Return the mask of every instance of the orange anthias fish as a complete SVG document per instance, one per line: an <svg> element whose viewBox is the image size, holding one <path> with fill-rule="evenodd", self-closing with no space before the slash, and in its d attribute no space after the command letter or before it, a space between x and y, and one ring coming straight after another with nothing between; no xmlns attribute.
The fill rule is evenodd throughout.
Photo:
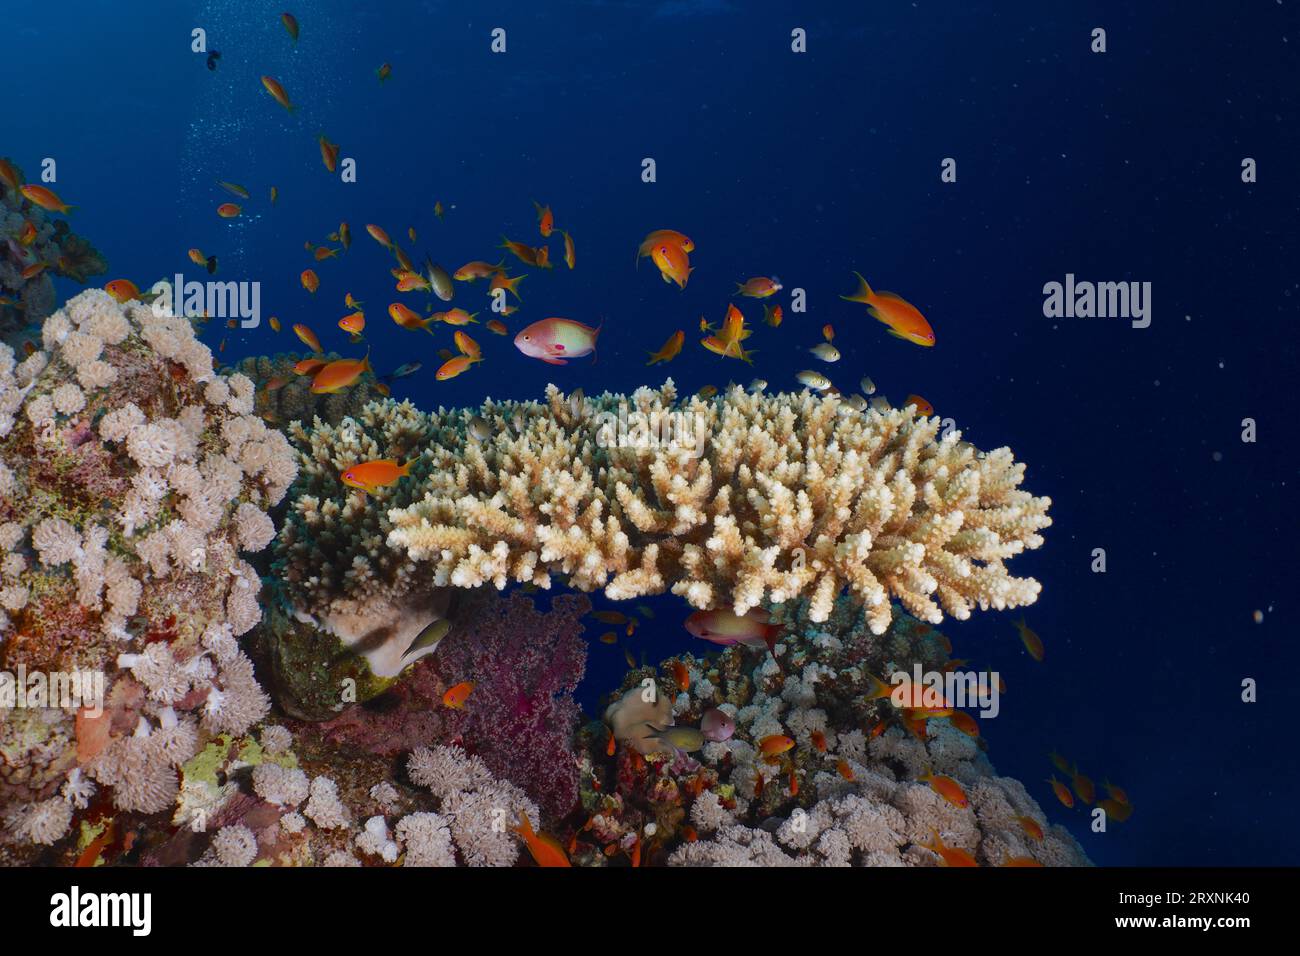
<svg viewBox="0 0 1300 956"><path fill-rule="evenodd" d="M671 662L670 667L675 682L680 692L688 690L690 686L690 681L689 670L684 663L679 660L675 660Z"/></svg>
<svg viewBox="0 0 1300 956"><path fill-rule="evenodd" d="M658 243L667 242L673 244L680 248L682 252L687 253L694 251L695 247L693 241L683 234L674 230L656 230L648 234L638 248L637 263L638 267L640 258L651 255L653 247Z"/></svg>
<svg viewBox="0 0 1300 956"><path fill-rule="evenodd" d="M291 13L286 12L281 14L281 20L286 30L289 34L293 41L297 41L299 34L299 25L296 19Z"/></svg>
<svg viewBox="0 0 1300 956"><path fill-rule="evenodd" d="M341 482L346 486L359 489L369 494L374 494L377 490L394 485L403 477L409 475L411 462L401 465L390 459L380 459L354 464L343 470L340 476Z"/></svg>
<svg viewBox="0 0 1300 956"><path fill-rule="evenodd" d="M500 321L496 319L487 320L485 327L490 331L496 334L504 336L508 334L508 328Z"/></svg>
<svg viewBox="0 0 1300 956"><path fill-rule="evenodd" d="M762 277L754 277L749 279L744 283L737 283L736 292L732 294L756 298L767 298L784 288L776 278Z"/></svg>
<svg viewBox="0 0 1300 956"><path fill-rule="evenodd" d="M1033 839L1041 842L1044 838L1044 833L1040 824L1035 820L1028 816L1018 816L1016 819L1025 833Z"/></svg>
<svg viewBox="0 0 1300 956"><path fill-rule="evenodd" d="M1042 662L1044 658L1044 646L1038 635L1027 626L1023 615L1019 621L1013 622L1028 653L1036 662Z"/></svg>
<svg viewBox="0 0 1300 956"><path fill-rule="evenodd" d="M1110 798L1122 804L1129 804L1129 799L1125 790L1117 786L1111 784L1107 781L1103 781L1103 786L1106 790Z"/></svg>
<svg viewBox="0 0 1300 956"><path fill-rule="evenodd" d="M429 291L431 288L429 281L417 273L409 272L403 272L398 279L396 286L396 290L400 292L408 292L420 290Z"/></svg>
<svg viewBox="0 0 1300 956"><path fill-rule="evenodd" d="M771 651L783 630L782 625L770 623L768 613L756 607L743 616L739 616L729 609L721 608L694 612L685 621L685 629L695 637L723 646L742 644L751 647L764 647Z"/></svg>
<svg viewBox="0 0 1300 956"><path fill-rule="evenodd" d="M666 283L676 283L683 291L694 268L690 266L688 256L681 246L662 241L653 246L651 253L652 260L659 269L662 277Z"/></svg>
<svg viewBox="0 0 1300 956"><path fill-rule="evenodd" d="M461 354L475 361L481 361L481 349L478 343L467 334L458 330L453 334L454 341Z"/></svg>
<svg viewBox="0 0 1300 956"><path fill-rule="evenodd" d="M314 258L318 261L322 261L328 258L332 258L337 256L339 250L326 246L319 246L314 251Z"/></svg>
<svg viewBox="0 0 1300 956"><path fill-rule="evenodd" d="M845 759L838 759L836 765L836 769L843 779L852 782L855 778L855 774Z"/></svg>
<svg viewBox="0 0 1300 956"><path fill-rule="evenodd" d="M435 321L434 317L423 318L417 313L401 303L391 303L388 309L388 313L395 323L401 327L410 330L422 329L432 334L434 333L430 327Z"/></svg>
<svg viewBox="0 0 1300 956"><path fill-rule="evenodd" d="M391 240L385 230L377 225L371 224L367 224L365 228L368 233L378 242L387 248L392 249L393 245Z"/></svg>
<svg viewBox="0 0 1300 956"><path fill-rule="evenodd" d="M765 302L764 307L764 319L767 324L773 327L779 327L783 319L783 312L782 308L779 304L769 307Z"/></svg>
<svg viewBox="0 0 1300 956"><path fill-rule="evenodd" d="M927 782L934 791L952 805L963 809L969 806L969 798L959 783L951 778L943 775L926 774L918 778L921 782Z"/></svg>
<svg viewBox="0 0 1300 956"><path fill-rule="evenodd" d="M552 235L554 228L554 219L553 214L549 206L543 206L534 201L533 203L538 215L539 232L542 237L548 238Z"/></svg>
<svg viewBox="0 0 1300 956"><path fill-rule="evenodd" d="M758 750L765 757L775 757L792 749L795 745L795 740L785 735L774 734L763 737L759 742Z"/></svg>
<svg viewBox="0 0 1300 956"><path fill-rule="evenodd" d="M650 360L645 364L650 365L670 361L679 354L683 346L685 334L683 330L678 330L671 336L657 352L650 353Z"/></svg>
<svg viewBox="0 0 1300 956"><path fill-rule="evenodd" d="M1074 791L1080 800L1086 805L1090 805L1094 802L1096 795L1095 784L1091 779L1076 770L1072 777L1072 784Z"/></svg>
<svg viewBox="0 0 1300 956"><path fill-rule="evenodd" d="M503 289L514 295L518 301L522 301L518 291L518 284L528 276L522 275L511 277L507 276L504 271L499 271L493 275L489 288L490 292L499 289Z"/></svg>
<svg viewBox="0 0 1300 956"><path fill-rule="evenodd" d="M1126 822L1131 816L1133 809L1127 802L1122 802L1112 798L1100 800L1097 805L1103 809L1109 819L1113 819L1117 822Z"/></svg>
<svg viewBox="0 0 1300 956"><path fill-rule="evenodd" d="M364 313L360 312L356 312L339 320L338 325L341 329L355 336L360 335L363 331L365 327L365 320Z"/></svg>
<svg viewBox="0 0 1300 956"><path fill-rule="evenodd" d="M903 403L904 407L911 405L916 406L918 414L927 417L934 415L934 408L929 402L920 396L915 394L909 394Z"/></svg>
<svg viewBox="0 0 1300 956"><path fill-rule="evenodd" d="M287 94L282 86L277 80L270 76L262 76L261 81L263 86L278 103L291 113L295 111L296 108L290 101Z"/></svg>
<svg viewBox="0 0 1300 956"><path fill-rule="evenodd" d="M0 180L7 184L9 188L16 192L20 191L22 183L22 179L17 170L9 161L0 158Z"/></svg>
<svg viewBox="0 0 1300 956"><path fill-rule="evenodd" d="M962 711L954 711L949 717L950 723L961 732L973 738L979 738L980 732L977 720L970 714Z"/></svg>
<svg viewBox="0 0 1300 956"><path fill-rule="evenodd" d="M604 623L612 625L622 625L628 622L627 616L621 612L601 610L592 611L592 617Z"/></svg>
<svg viewBox="0 0 1300 956"><path fill-rule="evenodd" d="M63 202L52 190L40 185L28 184L18 187L19 192L27 199L36 205L48 211L57 211L66 216L73 207Z"/></svg>
<svg viewBox="0 0 1300 956"><path fill-rule="evenodd" d="M337 144L330 142L322 133L318 137L319 146L322 160L328 171L332 173L336 171L340 148Z"/></svg>
<svg viewBox="0 0 1300 956"><path fill-rule="evenodd" d="M20 245L27 247L31 246L37 238L37 231L33 223L26 221L20 235L19 239Z"/></svg>
<svg viewBox="0 0 1300 956"><path fill-rule="evenodd" d="M129 280L119 279L108 282L103 288L119 303L124 303L133 299L138 299L140 294L136 285Z"/></svg>
<svg viewBox="0 0 1300 956"><path fill-rule="evenodd" d="M512 241L502 235L502 245L498 247L506 249L522 262L535 267L539 265L537 254L537 249L526 244Z"/></svg>
<svg viewBox="0 0 1300 956"><path fill-rule="evenodd" d="M461 355L451 358L439 367L435 373L435 380L440 381L445 381L458 376L468 369L475 361L467 356Z"/></svg>
<svg viewBox="0 0 1300 956"><path fill-rule="evenodd" d="M1066 785L1052 776L1048 780L1058 800L1067 808L1074 808L1074 796Z"/></svg>
<svg viewBox="0 0 1300 956"><path fill-rule="evenodd" d="M476 681L463 681L448 689L444 694L442 699L444 706L453 709L463 709L472 691L476 685Z"/></svg>
<svg viewBox="0 0 1300 956"><path fill-rule="evenodd" d="M323 352L319 339L313 331L307 326L303 324L295 324L292 328L295 334L301 341L319 355Z"/></svg>
<svg viewBox="0 0 1300 956"><path fill-rule="evenodd" d="M540 867L570 867L571 864L559 842L549 835L535 833L525 811L520 811L520 825L510 829L522 838L531 856Z"/></svg>
<svg viewBox="0 0 1300 956"><path fill-rule="evenodd" d="M467 263L453 273L453 279L460 281L473 282L481 278L486 278L503 271L504 260L496 265L483 261L476 260Z"/></svg>
<svg viewBox="0 0 1300 956"><path fill-rule="evenodd" d="M319 286L319 278L313 269L305 269L300 276L300 280L303 287L310 293L314 294L317 290Z"/></svg>
<svg viewBox="0 0 1300 956"><path fill-rule="evenodd" d="M840 296L845 300L867 304L869 315L888 326L890 335L926 347L932 347L936 340L933 330L920 311L897 295L888 292L874 293L860 273L855 272L859 282L858 288L851 296Z"/></svg>
<svg viewBox="0 0 1300 956"><path fill-rule="evenodd" d="M432 313L429 318L431 321L440 322L453 326L462 326L473 323L478 324L475 317L478 313L472 314L461 308L457 307L449 310Z"/></svg>
<svg viewBox="0 0 1300 956"><path fill-rule="evenodd" d="M217 214L222 218L233 218L237 217L241 214L242 210L240 206L234 203L223 203L217 207Z"/></svg>
<svg viewBox="0 0 1300 956"><path fill-rule="evenodd" d="M376 74L381 84L387 81L391 77L392 68L390 64L386 62L376 69Z"/></svg>
<svg viewBox="0 0 1300 956"><path fill-rule="evenodd" d="M957 847L949 847L944 844L940 835L936 829L932 828L932 843L923 843L918 845L939 855L945 866L952 867L977 867L978 863L968 851Z"/></svg>
<svg viewBox="0 0 1300 956"><path fill-rule="evenodd" d="M822 326L822 334L825 341L829 343L834 341L835 333L833 326L829 323Z"/></svg>
<svg viewBox="0 0 1300 956"><path fill-rule="evenodd" d="M1048 754L1049 759L1052 763L1061 773L1072 776L1074 771L1069 761L1057 752L1053 751Z"/></svg>
<svg viewBox="0 0 1300 956"><path fill-rule="evenodd" d="M813 746L819 753L825 753L827 749L827 742L824 733L820 731L813 731L810 735L810 739Z"/></svg>
<svg viewBox="0 0 1300 956"><path fill-rule="evenodd" d="M307 358L299 361L292 367L295 374L306 376L314 376L326 363L324 360L316 358Z"/></svg>
<svg viewBox="0 0 1300 956"><path fill-rule="evenodd" d="M47 263L41 262L37 262L26 267L21 271L20 275L22 279L27 280L33 278L43 272L47 267Z"/></svg>
<svg viewBox="0 0 1300 956"><path fill-rule="evenodd" d="M570 235L566 230L562 232L564 240L564 259L568 268L574 270L576 263L576 253L574 243Z"/></svg>
<svg viewBox="0 0 1300 956"><path fill-rule="evenodd" d="M339 392L353 385L362 374L373 371L369 363L368 355L361 360L341 359L328 363L315 374L310 391L314 394L331 394Z"/></svg>

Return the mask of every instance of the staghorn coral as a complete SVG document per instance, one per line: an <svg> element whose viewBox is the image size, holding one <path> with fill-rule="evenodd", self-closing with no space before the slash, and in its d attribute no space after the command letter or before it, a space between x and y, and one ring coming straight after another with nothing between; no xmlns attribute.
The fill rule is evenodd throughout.
<svg viewBox="0 0 1300 956"><path fill-rule="evenodd" d="M52 673L82 671L104 675L104 714L51 707L41 713L0 712L0 800L26 801L50 796L71 772L94 778L119 810L152 814L169 808L179 793L178 769L217 733L243 733L265 715L270 705L236 639L260 621L260 578L239 552L266 547L274 530L265 512L283 497L297 470L288 440L251 415L251 382L215 375L210 351L196 339L188 321L158 314L134 301L123 306L99 289L79 294L46 320L40 336L45 347L18 366L8 346L0 346L0 538L5 546L0 597L7 609L0 623L0 666ZM227 383L227 396L217 404L204 393L217 380Z"/></svg>
<svg viewBox="0 0 1300 956"><path fill-rule="evenodd" d="M548 387L546 403L486 402L482 408L420 414L407 404L373 403L351 420L294 433L303 455L299 486L278 559L292 604L310 613L331 614L374 592L390 600L414 587L504 585L513 580L548 587L558 573L573 587L619 600L671 590L698 608L725 606L740 614L767 601L781 603L807 594L813 620L825 619L843 588L867 609L871 630L883 634L891 619L890 598L923 620L966 619L974 607L1003 609L1033 603L1040 585L1009 573L1006 560L1040 544L1050 502L1019 489L1024 469L1005 448L983 454L910 409L854 411L834 396L749 394L736 387L720 398L679 402L671 380L661 389L583 399ZM371 456L413 460L411 477L371 498L340 485L339 470ZM466 428L475 415L487 420L491 434L480 442Z"/></svg>

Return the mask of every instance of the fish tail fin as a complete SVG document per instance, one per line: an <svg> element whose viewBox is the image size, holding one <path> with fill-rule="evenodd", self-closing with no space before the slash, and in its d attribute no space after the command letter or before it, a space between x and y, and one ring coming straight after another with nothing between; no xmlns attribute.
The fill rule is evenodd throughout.
<svg viewBox="0 0 1300 956"><path fill-rule="evenodd" d="M514 832L526 840L531 836L535 835L530 821L525 810L519 810L519 825L509 828Z"/></svg>
<svg viewBox="0 0 1300 956"><path fill-rule="evenodd" d="M408 461L398 467L398 475L401 477L409 476L411 467L415 459L408 459Z"/></svg>
<svg viewBox="0 0 1300 956"><path fill-rule="evenodd" d="M368 345L366 354L363 358L361 368L363 372L370 372L373 376L374 372L369 360L369 355L370 349Z"/></svg>
<svg viewBox="0 0 1300 956"><path fill-rule="evenodd" d="M867 674L867 682L866 695L867 699L885 699L891 696L892 692L892 688L884 683L881 679L872 674Z"/></svg>
<svg viewBox="0 0 1300 956"><path fill-rule="evenodd" d="M874 293L865 279L860 273L853 271L858 280L858 286L854 293L849 296L841 296L843 300L859 302L866 304L870 302L874 296Z"/></svg>
<svg viewBox="0 0 1300 956"><path fill-rule="evenodd" d="M736 283L736 290L733 294L733 297L740 294L745 288L745 284L741 283Z"/></svg>

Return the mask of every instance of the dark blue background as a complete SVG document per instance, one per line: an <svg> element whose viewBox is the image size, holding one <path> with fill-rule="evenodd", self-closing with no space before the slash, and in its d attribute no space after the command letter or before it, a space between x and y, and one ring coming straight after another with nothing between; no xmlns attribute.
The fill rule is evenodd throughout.
<svg viewBox="0 0 1300 956"><path fill-rule="evenodd" d="M264 316L279 315L285 332L209 330L211 345L228 336L224 358L296 348L289 325L308 322L331 349L354 352L336 326L348 290L367 303L374 362L381 372L414 357L426 365L393 392L426 407L539 396L547 381L592 393L663 381L643 360L679 327L688 346L666 370L686 390L761 376L785 390L830 321L844 360L824 369L847 391L867 372L895 403L918 391L981 448L1007 444L1029 465L1026 487L1055 501L1046 547L1013 563L1045 585L1028 618L1048 648L1041 666L1025 656L1006 613L945 626L960 655L1004 672L1004 714L987 733L999 771L1023 779L1054 819L1070 823L1095 861L1110 864L1296 864L1295 654L1296 422L1297 23L1294 3L741 3L303 3L293 7L303 30L295 47L278 21L283 2L9 5L0 80L9 97L2 146L33 178L44 155L59 160L58 193L78 207L72 224L108 255L111 275L146 284L183 268L191 245L220 256L220 277L261 281ZM538 242L531 199L549 203L577 243L578 271L530 269L511 329L552 314L604 325L598 361L547 367L477 327L487 361L450 383L433 382L437 343L387 320L391 258L363 233L367 221L451 269L470 259L496 259L499 234ZM697 346L698 317L720 318L736 281L764 273L808 290L810 309L777 329L757 326L755 370ZM1070 272L1082 279L1152 281L1153 325L1138 331L1121 320L1044 319L1041 287ZM1127 788L1136 809L1130 823L1098 836L1050 798L1046 753L1052 747ZM852 269L920 306L938 333L933 350L900 342L838 295L853 288ZM693 237L695 274L684 293L663 284L649 262L633 271L633 250L647 231L670 226ZM680 602L663 598L630 646L652 660L687 647ZM583 700L590 707L626 667L620 650L595 643ZM347 186L323 170L315 138L322 130L358 163L359 183ZM346 220L353 226L352 253L316 266L303 250ZM219 178L253 190L242 220L218 220ZM290 117L260 88L260 74L279 77L300 110ZM214 74L188 46L195 25L224 56ZM297 275L310 264L322 275L317 296L302 291ZM459 288L455 304L479 308L483 284ZM1260 703L1239 702L1243 677L1260 680ZM809 53L790 53L790 29L807 28ZM488 32L508 30L508 54L491 55ZM1089 573L1092 548L1107 549L1109 573ZM942 158L958 159L958 183L940 184ZM1093 27L1107 28L1109 52L1088 51ZM1259 183L1240 182L1244 156L1259 161ZM1257 419L1259 442L1241 443L1241 419ZM658 183L640 182L640 161L657 160ZM394 75L381 87L373 71L387 60Z"/></svg>

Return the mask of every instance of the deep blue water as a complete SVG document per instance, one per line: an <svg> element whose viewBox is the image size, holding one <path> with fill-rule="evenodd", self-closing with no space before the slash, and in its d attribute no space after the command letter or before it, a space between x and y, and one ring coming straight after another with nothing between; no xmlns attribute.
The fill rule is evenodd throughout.
<svg viewBox="0 0 1300 956"><path fill-rule="evenodd" d="M192 245L220 256L220 277L261 281L264 316L279 315L286 331L210 329L211 345L228 338L224 359L297 347L287 328L305 321L334 349L354 353L336 327L347 291L367 303L372 358L380 372L415 357L426 367L393 390L425 407L538 396L547 382L592 393L673 378L684 391L760 376L786 390L829 321L844 359L826 371L848 391L865 372L894 403L917 391L982 447L1009 444L1028 465L1026 488L1055 500L1046 547L1012 562L1045 586L1027 618L1048 647L1043 665L1025 656L1006 613L945 625L960 655L1001 670L1009 687L989 752L1104 864L1296 864L1296 574L1296 229L1297 15L1294 1L1190 4L854 2L775 5L726 0L627 2L297 4L302 37L293 45L279 22L282 2L9 5L0 79L11 98L0 146L33 176L43 156L58 159L58 193L77 206L72 225L108 255L111 275L146 285L179 269L201 279L185 256ZM362 231L368 221L451 269L470 259L496 260L499 235L539 242L531 200L548 203L577 243L578 269L530 270L511 329L551 314L603 325L598 360L551 368L482 333L487 361L451 382L433 382L437 343L386 320L391 258ZM810 309L775 330L757 327L755 370L698 348L698 318L720 318L736 281L766 273L808 291ZM1051 801L1046 753L1052 747L1127 788L1137 812L1101 836ZM1043 284L1066 277L1152 283L1152 324L1043 317ZM837 295L852 290L851 269L918 304L938 333L933 350L902 343ZM631 261L642 235L668 226L693 237L695 275L682 293ZM631 646L653 660L692 646L676 628L682 605L663 598ZM583 701L591 707L625 668L620 650L594 643ZM358 163L358 183L345 185L322 168L315 136L322 131ZM355 234L349 255L316 266L303 251L346 220ZM221 178L253 191L239 221L217 219ZM680 327L688 346L665 370L644 368L645 355ZM300 109L290 117L261 89L259 75L276 75ZM215 73L189 47L194 26L223 54ZM807 28L809 53L790 53L791 28ZM1259 680L1259 703L1240 703L1241 679ZM507 54L489 53L489 30L507 29ZM323 279L313 298L298 283L308 265ZM1242 157L1257 159L1259 182L1241 182ZM1090 32L1105 27L1108 52L1090 53ZM939 182L944 157L957 159L957 183ZM658 182L640 182L642 158L657 160ZM1108 573L1090 573L1095 547L1107 549ZM1244 417L1258 421L1258 442L1240 441ZM382 87L373 72L386 61L394 74ZM481 284L455 304L480 302Z"/></svg>

